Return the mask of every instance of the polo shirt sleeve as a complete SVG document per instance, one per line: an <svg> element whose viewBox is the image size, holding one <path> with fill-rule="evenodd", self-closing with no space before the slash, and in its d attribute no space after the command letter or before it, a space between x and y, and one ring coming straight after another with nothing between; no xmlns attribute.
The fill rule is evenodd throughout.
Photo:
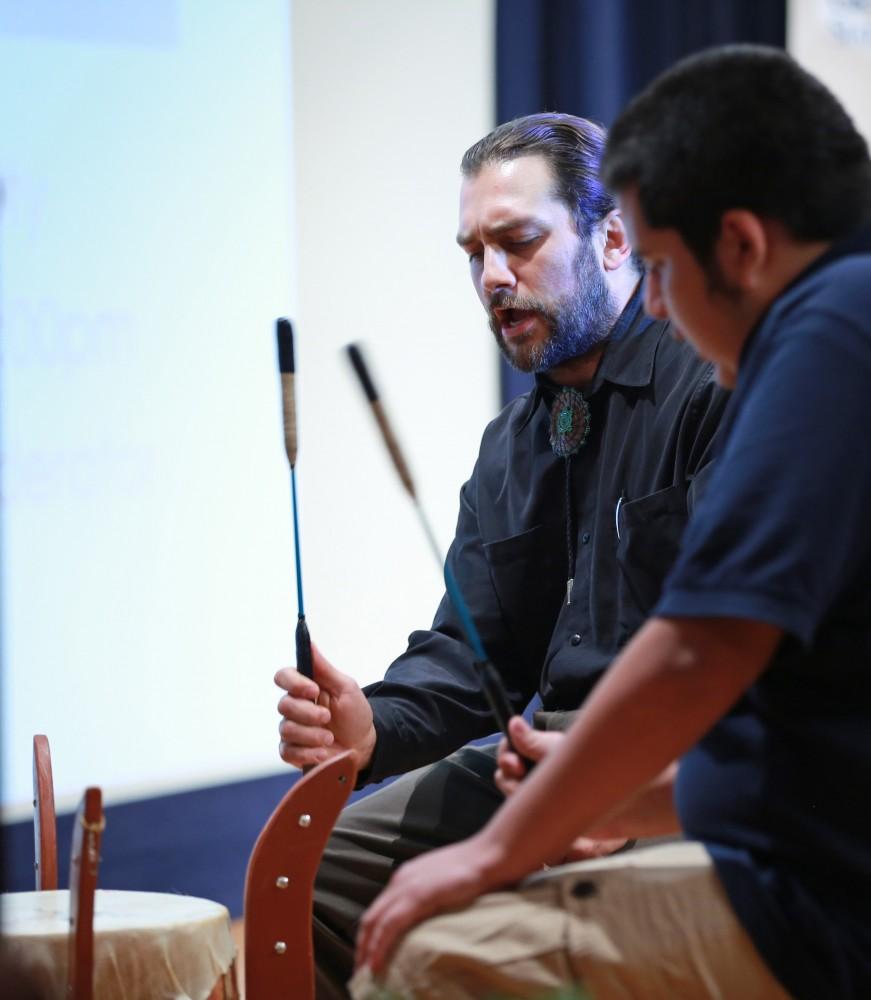
<svg viewBox="0 0 871 1000"><path fill-rule="evenodd" d="M704 497L685 535L680 556L668 578L655 615L677 617L732 617L769 622L810 645L820 624L838 598L866 572L871 551L871 327L834 310L798 307L785 316L772 336L764 326L748 350L746 384L740 379L733 400L732 426Z"/></svg>

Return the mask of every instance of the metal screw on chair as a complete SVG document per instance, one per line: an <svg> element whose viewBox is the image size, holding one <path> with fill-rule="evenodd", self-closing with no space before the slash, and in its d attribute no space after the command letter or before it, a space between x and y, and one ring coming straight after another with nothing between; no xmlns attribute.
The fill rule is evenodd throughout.
<svg viewBox="0 0 871 1000"><path fill-rule="evenodd" d="M281 955L285 954L287 950L287 944L283 941L277 941L274 946L274 950L277 954Z"/></svg>
<svg viewBox="0 0 871 1000"><path fill-rule="evenodd" d="M307 814L302 814L299 818L298 823L300 827L306 828L310 826L311 822L311 815Z"/></svg>
<svg viewBox="0 0 871 1000"><path fill-rule="evenodd" d="M338 777L339 784L340 783L344 783L347 781L347 777L344 773Z"/></svg>
<svg viewBox="0 0 871 1000"><path fill-rule="evenodd" d="M276 886L281 889L287 888L289 884L289 877L283 875L276 878Z"/></svg>

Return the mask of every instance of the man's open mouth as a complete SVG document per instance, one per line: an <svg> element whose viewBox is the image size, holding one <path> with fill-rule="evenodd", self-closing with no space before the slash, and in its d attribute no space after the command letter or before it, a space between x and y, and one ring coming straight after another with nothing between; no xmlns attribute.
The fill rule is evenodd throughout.
<svg viewBox="0 0 871 1000"><path fill-rule="evenodd" d="M493 311L498 323L503 332L508 335L516 335L525 332L537 315L535 311L526 309L506 308L498 308Z"/></svg>

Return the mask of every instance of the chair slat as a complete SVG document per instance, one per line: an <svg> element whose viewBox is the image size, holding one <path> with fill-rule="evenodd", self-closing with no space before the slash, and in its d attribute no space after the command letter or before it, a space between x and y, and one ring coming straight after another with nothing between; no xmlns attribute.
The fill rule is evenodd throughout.
<svg viewBox="0 0 871 1000"><path fill-rule="evenodd" d="M313 883L322 854L337 817L354 786L356 774L351 752L347 751L305 773L283 798L262 830L250 857L245 886L245 972L246 996L258 1000L285 1000L288 996L304 1000L314 997L315 987L311 922Z"/></svg>
<svg viewBox="0 0 871 1000"><path fill-rule="evenodd" d="M58 888L57 835L51 757L48 738L44 735L34 735L33 740L33 794L34 816L35 890L54 890Z"/></svg>
<svg viewBox="0 0 871 1000"><path fill-rule="evenodd" d="M94 906L100 855L100 849L104 820L101 789L94 787L86 789L75 819L70 871L70 931L67 976L67 1000L93 1000L94 918Z"/></svg>

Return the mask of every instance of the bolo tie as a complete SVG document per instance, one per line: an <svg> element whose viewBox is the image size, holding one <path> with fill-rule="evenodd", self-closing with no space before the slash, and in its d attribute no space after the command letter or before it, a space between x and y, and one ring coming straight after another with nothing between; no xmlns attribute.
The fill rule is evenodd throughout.
<svg viewBox="0 0 871 1000"><path fill-rule="evenodd" d="M570 606L574 581L575 551L576 541L573 508L571 461L584 445L590 433L590 408L582 393L573 387L562 387L551 404L549 439L553 453L564 460L565 486L565 508L567 567L566 604Z"/></svg>

